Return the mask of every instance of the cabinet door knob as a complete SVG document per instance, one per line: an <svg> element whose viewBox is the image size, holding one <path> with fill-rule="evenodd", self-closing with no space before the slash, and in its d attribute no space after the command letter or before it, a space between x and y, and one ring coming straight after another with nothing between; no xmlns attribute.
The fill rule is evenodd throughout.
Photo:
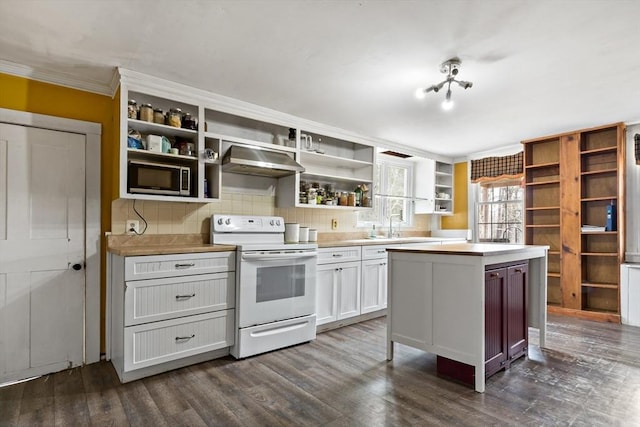
<svg viewBox="0 0 640 427"><path fill-rule="evenodd" d="M490 273L490 277L499 277L500 275L499 273L495 272L494 273Z"/></svg>
<svg viewBox="0 0 640 427"><path fill-rule="evenodd" d="M78 263L77 263L72 266L72 268L73 270L78 271L82 269L82 264Z"/></svg>

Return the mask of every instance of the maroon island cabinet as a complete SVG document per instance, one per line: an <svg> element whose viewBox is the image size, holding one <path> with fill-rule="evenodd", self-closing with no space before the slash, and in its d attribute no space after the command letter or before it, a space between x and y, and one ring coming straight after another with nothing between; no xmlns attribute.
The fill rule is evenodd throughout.
<svg viewBox="0 0 640 427"><path fill-rule="evenodd" d="M528 262L519 261L517 262L491 265L485 266L485 378L488 378L500 370L509 368L511 363L522 356L527 355L528 337L527 288ZM475 383L475 371L473 366L449 359L438 355L437 360L437 371L439 375L460 381L473 387Z"/></svg>

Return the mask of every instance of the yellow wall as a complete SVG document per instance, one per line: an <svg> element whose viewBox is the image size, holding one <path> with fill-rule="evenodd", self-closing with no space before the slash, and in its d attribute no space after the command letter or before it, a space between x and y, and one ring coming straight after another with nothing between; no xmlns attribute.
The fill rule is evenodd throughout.
<svg viewBox="0 0 640 427"><path fill-rule="evenodd" d="M469 229L468 218L468 189L469 185L468 168L467 162L454 164L454 214L451 216L443 216L441 222L441 229Z"/></svg>
<svg viewBox="0 0 640 427"><path fill-rule="evenodd" d="M0 73L0 108L8 109L98 123L102 125L101 149L101 225L102 235L111 228L111 203L117 191L114 187L117 177L114 173L117 169L117 143L113 118L118 106L116 102L110 97L58 86ZM101 351L104 351L104 317L105 285L105 240L101 239Z"/></svg>

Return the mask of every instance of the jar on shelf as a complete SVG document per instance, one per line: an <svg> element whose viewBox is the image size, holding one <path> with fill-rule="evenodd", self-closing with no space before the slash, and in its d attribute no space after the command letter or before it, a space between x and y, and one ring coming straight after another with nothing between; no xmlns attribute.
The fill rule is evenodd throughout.
<svg viewBox="0 0 640 427"><path fill-rule="evenodd" d="M355 207L356 205L356 193L354 192L350 192L348 195L348 199L347 206L350 206Z"/></svg>
<svg viewBox="0 0 640 427"><path fill-rule="evenodd" d="M185 113L182 117L182 122L181 127L187 129L193 130L197 130L197 126L196 121L189 113Z"/></svg>
<svg viewBox="0 0 640 427"><path fill-rule="evenodd" d="M355 192L355 206L362 206L362 196L363 192L361 187L359 184L355 189L354 194Z"/></svg>
<svg viewBox="0 0 640 427"><path fill-rule="evenodd" d="M193 142L186 140L178 140L174 146L174 148L178 148L180 156L181 155L190 156L194 156L196 155L195 150L195 145Z"/></svg>
<svg viewBox="0 0 640 427"><path fill-rule="evenodd" d="M164 114L162 109L158 108L157 108L153 110L153 122L157 124L163 124L165 123L165 119Z"/></svg>
<svg viewBox="0 0 640 427"><path fill-rule="evenodd" d="M138 117L138 113L139 111L138 106L135 100L129 100L128 103L127 113L129 119L137 119Z"/></svg>
<svg viewBox="0 0 640 427"><path fill-rule="evenodd" d="M314 205L317 204L317 193L315 188L309 188L307 192L307 203L310 204Z"/></svg>
<svg viewBox="0 0 640 427"><path fill-rule="evenodd" d="M181 109L177 108L171 108L167 114L166 120L166 124L173 127L178 127L178 128L182 127L182 113Z"/></svg>
<svg viewBox="0 0 640 427"><path fill-rule="evenodd" d="M153 108L151 104L144 104L140 106L139 114L139 118L141 121L152 122L153 122L154 115Z"/></svg>
<svg viewBox="0 0 640 427"><path fill-rule="evenodd" d="M338 201L338 205L343 206L347 206L348 204L348 193L346 192L339 192Z"/></svg>
<svg viewBox="0 0 640 427"><path fill-rule="evenodd" d="M296 145L296 129L294 128L289 128L288 141L288 146L291 147L295 147Z"/></svg>

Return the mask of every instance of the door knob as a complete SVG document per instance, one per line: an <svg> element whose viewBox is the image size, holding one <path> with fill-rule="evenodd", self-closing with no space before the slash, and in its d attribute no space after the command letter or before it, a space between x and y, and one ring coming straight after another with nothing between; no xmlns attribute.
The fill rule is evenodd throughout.
<svg viewBox="0 0 640 427"><path fill-rule="evenodd" d="M78 271L82 269L82 264L78 263L77 263L72 266L72 268L76 271Z"/></svg>

